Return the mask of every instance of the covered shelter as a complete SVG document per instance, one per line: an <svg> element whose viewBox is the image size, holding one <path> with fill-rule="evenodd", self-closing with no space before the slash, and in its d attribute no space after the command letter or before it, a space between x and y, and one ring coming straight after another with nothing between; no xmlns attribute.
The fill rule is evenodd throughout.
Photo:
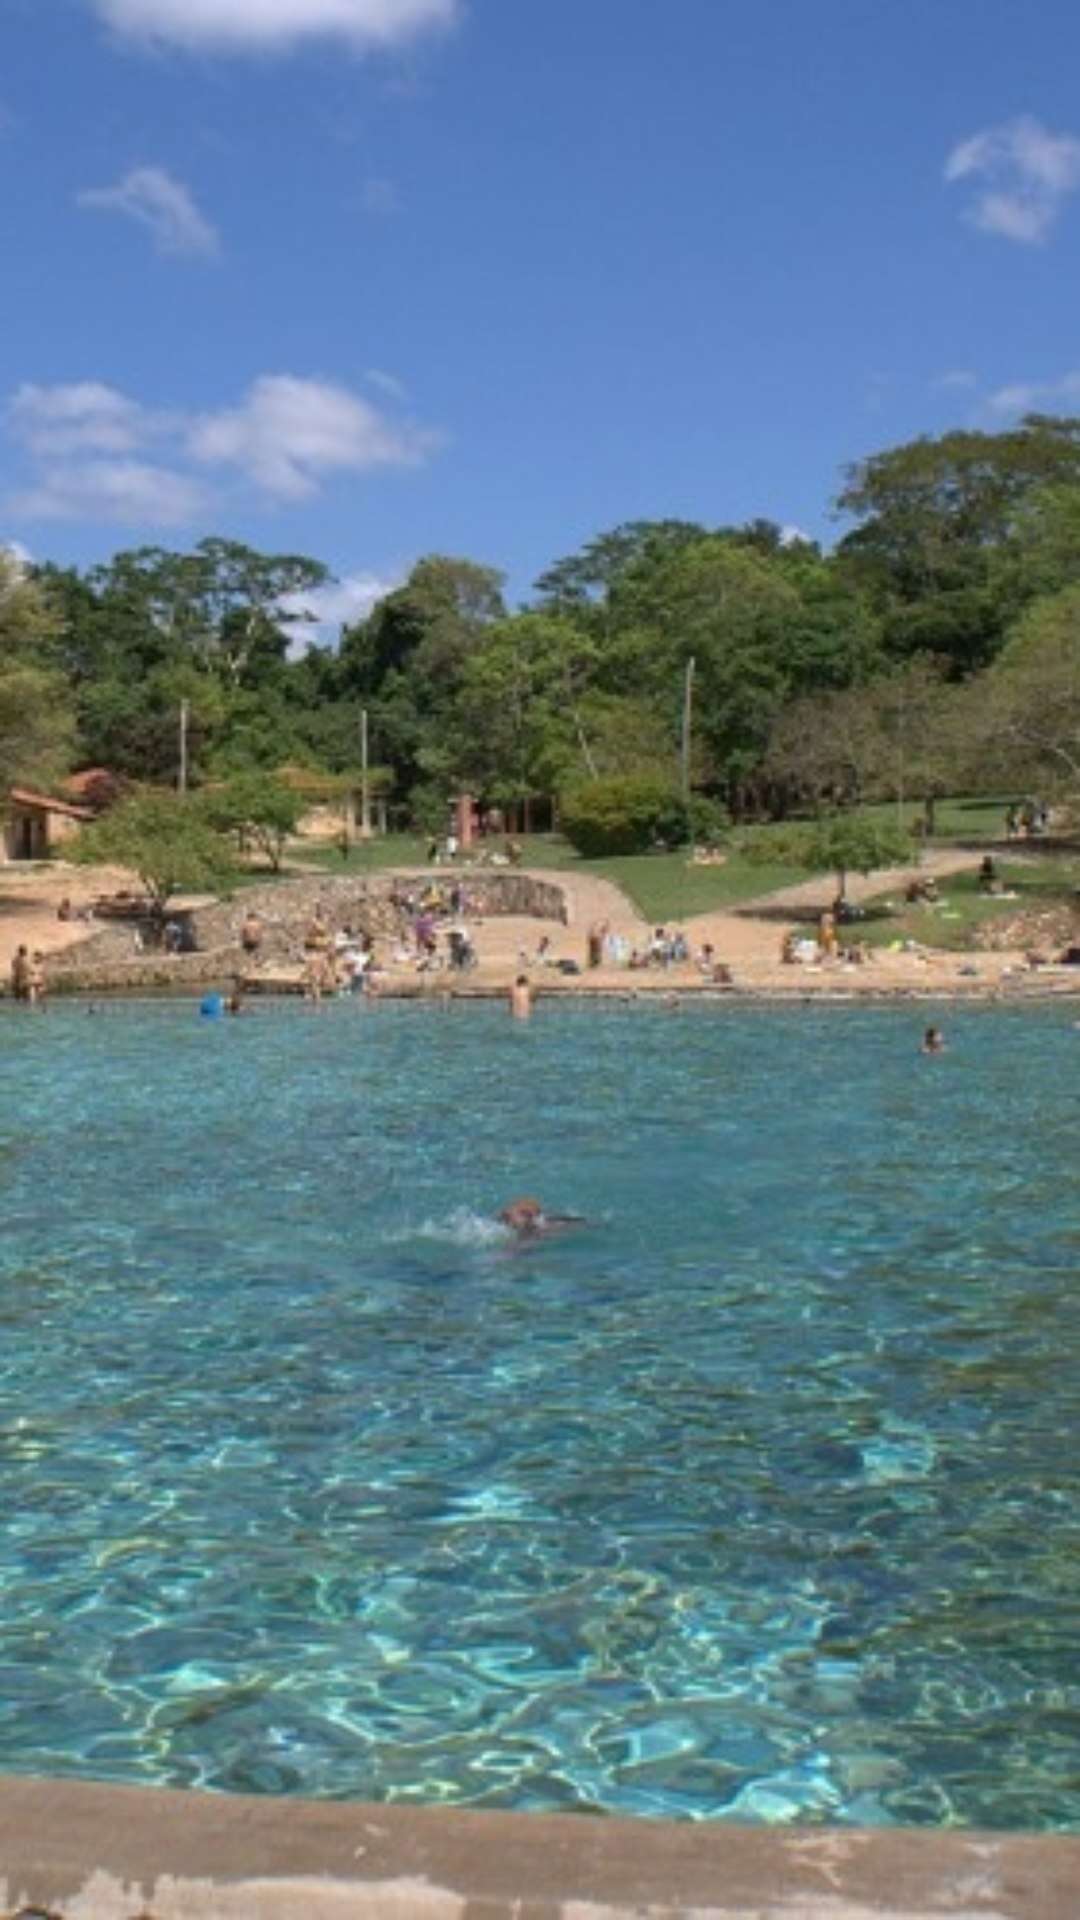
<svg viewBox="0 0 1080 1920"><path fill-rule="evenodd" d="M96 816L93 808L63 800L28 789L15 787L9 791L0 828L4 858L9 861L32 861L52 858Z"/></svg>

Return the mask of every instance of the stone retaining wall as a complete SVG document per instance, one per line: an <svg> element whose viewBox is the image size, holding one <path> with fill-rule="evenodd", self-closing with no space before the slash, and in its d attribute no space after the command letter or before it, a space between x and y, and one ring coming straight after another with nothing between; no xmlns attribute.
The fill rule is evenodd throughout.
<svg viewBox="0 0 1080 1920"><path fill-rule="evenodd" d="M448 871L407 876L306 875L245 888L233 896L193 911L189 916L199 947L194 954L135 953L133 923L106 923L84 941L47 959L49 986L55 993L194 990L210 985L227 986L237 974L248 970L240 949L240 929L249 912L259 913L264 929L260 961L293 966L301 961L304 931L318 908L334 930L348 925L355 932L385 939L397 934L401 916L393 898L395 889L419 896L430 881L447 890L457 884L464 890L464 919L518 916L568 923L567 899L560 887L525 873Z"/></svg>

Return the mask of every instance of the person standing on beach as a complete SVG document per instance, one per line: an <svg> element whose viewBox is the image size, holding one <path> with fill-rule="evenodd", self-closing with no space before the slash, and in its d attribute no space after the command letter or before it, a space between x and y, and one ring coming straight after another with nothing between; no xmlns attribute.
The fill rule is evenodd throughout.
<svg viewBox="0 0 1080 1920"><path fill-rule="evenodd" d="M240 931L240 944L245 957L253 962L257 959L263 936L263 924L258 912L251 910L245 916Z"/></svg>
<svg viewBox="0 0 1080 1920"><path fill-rule="evenodd" d="M28 981L31 965L28 949L25 945L20 945L13 958L10 971L10 978L12 997L18 1002L25 1003L28 999Z"/></svg>
<svg viewBox="0 0 1080 1920"><path fill-rule="evenodd" d="M330 931L321 909L317 907L304 936L304 948L305 954L304 977L305 994L317 1007L324 991L332 990L335 980L334 966L330 950Z"/></svg>
<svg viewBox="0 0 1080 1920"><path fill-rule="evenodd" d="M34 1008L43 1005L47 988L43 954L39 951L35 951L30 960L26 975L26 988L25 997L28 1004Z"/></svg>

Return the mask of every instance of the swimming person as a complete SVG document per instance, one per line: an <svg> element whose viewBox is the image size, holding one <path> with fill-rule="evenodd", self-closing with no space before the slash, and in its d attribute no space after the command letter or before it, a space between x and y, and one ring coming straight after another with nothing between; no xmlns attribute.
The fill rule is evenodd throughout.
<svg viewBox="0 0 1080 1920"><path fill-rule="evenodd" d="M510 1012L515 1019L526 1020L531 1016L533 999L531 986L528 979L524 974L520 974L514 982L510 990Z"/></svg>
<svg viewBox="0 0 1080 1920"><path fill-rule="evenodd" d="M946 1042L940 1029L934 1026L930 1026L925 1031L921 1048L921 1052L925 1055L936 1055L942 1053L946 1050Z"/></svg>
<svg viewBox="0 0 1080 1920"><path fill-rule="evenodd" d="M561 1228L584 1223L584 1217L572 1214L553 1214L548 1212L539 1200L531 1196L522 1196L512 1201L500 1211L497 1217L500 1223L509 1228L517 1237L519 1241L529 1241L546 1235Z"/></svg>

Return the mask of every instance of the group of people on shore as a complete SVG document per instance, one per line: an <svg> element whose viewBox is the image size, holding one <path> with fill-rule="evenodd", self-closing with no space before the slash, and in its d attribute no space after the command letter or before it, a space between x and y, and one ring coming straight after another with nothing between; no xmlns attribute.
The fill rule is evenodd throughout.
<svg viewBox="0 0 1080 1920"><path fill-rule="evenodd" d="M840 902L834 902L832 907L825 909L819 917L815 934L802 933L798 928L790 928L781 936L780 961L784 966L832 964L865 965L871 957L871 950L865 942L841 936L841 928L851 916L843 910Z"/></svg>
<svg viewBox="0 0 1080 1920"><path fill-rule="evenodd" d="M730 984L730 969L717 959L712 943L706 941L696 952L682 927L655 926L645 944L634 946L621 934L613 930L608 921L595 921L588 928L586 938L586 962L588 970L606 969L636 971L658 969L668 973L673 968L693 966L704 979L721 984Z"/></svg>
<svg viewBox="0 0 1080 1920"><path fill-rule="evenodd" d="M1049 808L1036 798L1020 804L1010 806L1005 817L1005 831L1007 840L1045 836L1050 831L1051 819Z"/></svg>
<svg viewBox="0 0 1080 1920"><path fill-rule="evenodd" d="M478 850L472 846L464 850L456 832L452 831L442 837L434 836L428 841L427 860L431 866L455 865L461 852L466 851L470 864L516 868L521 864L524 853L520 843L511 837L506 837L501 851L487 845ZM482 821L480 829L481 837L486 840L494 833L502 833L501 827L486 829Z"/></svg>

